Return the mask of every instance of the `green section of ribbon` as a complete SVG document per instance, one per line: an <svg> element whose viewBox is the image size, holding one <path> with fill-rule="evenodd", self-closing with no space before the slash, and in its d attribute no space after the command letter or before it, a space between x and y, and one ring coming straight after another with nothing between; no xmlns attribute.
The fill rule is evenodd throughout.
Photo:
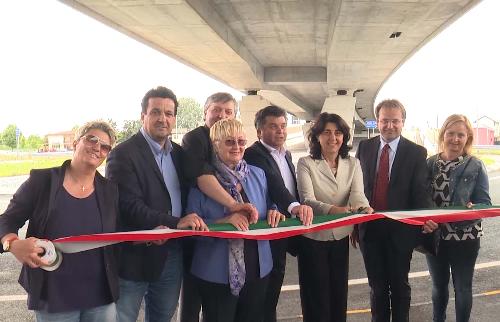
<svg viewBox="0 0 500 322"><path fill-rule="evenodd" d="M319 224L331 221L348 217L353 216L353 213L342 213L344 214L327 215L323 215L315 216L313 220L313 224ZM232 224L225 224L209 224L208 226L210 231L238 231ZM286 220L279 222L278 227L288 227L301 226L302 222L296 218L287 218ZM261 220L254 224L251 224L249 228L250 230L265 229L270 228L270 227L266 220Z"/></svg>

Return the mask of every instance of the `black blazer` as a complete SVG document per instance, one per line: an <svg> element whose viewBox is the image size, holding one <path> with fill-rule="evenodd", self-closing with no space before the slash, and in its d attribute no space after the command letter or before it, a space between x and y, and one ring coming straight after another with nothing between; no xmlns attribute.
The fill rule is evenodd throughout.
<svg viewBox="0 0 500 322"><path fill-rule="evenodd" d="M431 207L430 187L427 176L426 164L427 150L401 136L398 146L395 158L391 169L391 173L388 191L388 210L412 210ZM404 224L390 220L378 220L359 225L360 234L360 238L364 240L375 239L381 234L389 233L395 244L405 248L414 247L421 228ZM380 139L378 135L376 137L360 142L356 155L360 161L363 172L364 186L365 195L370 202L376 178L376 168Z"/></svg>
<svg viewBox="0 0 500 322"><path fill-rule="evenodd" d="M266 148L260 141L256 141L254 144L245 150L244 156L245 162L263 169L266 175L268 189L271 199L278 207L281 213L290 216L287 209L292 202L298 202L288 190L281 175L279 167L268 150ZM295 168L292 162L290 151L286 151L286 155L285 158L294 180L294 184L295 194L298 196L295 172Z"/></svg>
<svg viewBox="0 0 500 322"><path fill-rule="evenodd" d="M176 228L179 219L171 215L171 200L162 175L150 147L140 131L128 140L120 144L109 153L106 165L106 176L118 184L120 213L119 228L124 231L152 229L160 225L164 225L170 228ZM158 279L162 271L167 255L169 246L178 241L173 240L168 242L161 246L141 244L125 243L120 243L120 258L119 273L121 278L137 281L154 281ZM180 146L172 142L173 148L171 154L181 188L182 205L185 209L187 188L184 184L183 174L181 170L182 150Z"/></svg>
<svg viewBox="0 0 500 322"><path fill-rule="evenodd" d="M32 170L28 179L17 190L3 215L0 216L0 238L9 233L16 233L24 225L25 221L29 220L26 237L44 238L48 219L55 210L54 205L57 196L63 185L65 170L70 163L69 159L59 167L44 169ZM95 192L101 217L103 232L115 232L118 213L118 191L116 185L108 181L97 172L95 176ZM18 281L30 296L29 309L37 308L48 272L41 269L34 269L24 264ZM117 301L119 293L117 265L113 246L103 247L105 270L109 288L113 301Z"/></svg>

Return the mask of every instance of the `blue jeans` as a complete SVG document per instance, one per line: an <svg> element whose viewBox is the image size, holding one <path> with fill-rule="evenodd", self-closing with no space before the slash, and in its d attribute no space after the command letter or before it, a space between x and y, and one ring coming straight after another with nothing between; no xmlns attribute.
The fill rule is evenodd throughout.
<svg viewBox="0 0 500 322"><path fill-rule="evenodd" d="M83 310L72 311L59 313L49 313L45 311L35 311L36 321L39 322L107 322L117 322L117 316L115 303L110 304L101 306Z"/></svg>
<svg viewBox="0 0 500 322"><path fill-rule="evenodd" d="M442 322L446 320L446 310L449 298L449 293L448 288L450 276L450 268L455 295L455 309L457 322L465 322L469 321L472 305L472 283L474 271L474 267L478 254L480 246L480 239L475 240L459 241L447 241L441 240L440 243L437 256L426 255L427 261L433 284L432 294L433 310L433 322Z"/></svg>
<svg viewBox="0 0 500 322"><path fill-rule="evenodd" d="M176 308L178 302L182 278L182 250L179 244L170 248L163 270L158 280L153 282L142 282L120 279L120 297L117 302L118 322L134 322L137 320L143 296L145 300L145 322L166 322L171 320Z"/></svg>

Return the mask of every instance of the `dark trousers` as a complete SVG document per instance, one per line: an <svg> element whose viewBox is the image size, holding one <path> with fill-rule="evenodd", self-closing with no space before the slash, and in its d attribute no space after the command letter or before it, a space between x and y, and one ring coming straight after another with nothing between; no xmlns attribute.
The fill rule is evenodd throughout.
<svg viewBox="0 0 500 322"><path fill-rule="evenodd" d="M208 282L198 278L196 280L202 298L203 318L205 322L262 322L264 318L264 309L265 295L269 279L269 274L265 277L247 282L242 289L238 297L232 295L228 284L223 284Z"/></svg>
<svg viewBox="0 0 500 322"><path fill-rule="evenodd" d="M405 322L409 321L409 310L411 298L411 289L408 280L408 276L412 256L413 248L406 249L392 240L390 234L379 234L376 239L365 240L361 240L360 245L371 290L370 296L372 320L374 322L387 322L391 320L391 310L392 310L392 322Z"/></svg>
<svg viewBox="0 0 500 322"><path fill-rule="evenodd" d="M446 310L449 298L449 291L450 269L452 278L455 295L455 309L457 322L469 322L473 299L472 296L472 284L475 264L478 254L480 246L480 238L475 240L459 241L447 241L441 240L439 247L437 256L426 255L427 261L433 284L432 294L433 308L433 322L444 322L446 319Z"/></svg>
<svg viewBox="0 0 500 322"><path fill-rule="evenodd" d="M300 239L300 250L298 256L298 261L300 292L303 316L303 322L339 322L346 321L348 281L349 241L348 237L335 241L318 241L303 237Z"/></svg>
<svg viewBox="0 0 500 322"><path fill-rule="evenodd" d="M200 322L201 300L200 293L196 279L192 274L185 270L183 277L182 287L180 295L179 316L180 314L179 321L182 322Z"/></svg>
<svg viewBox="0 0 500 322"><path fill-rule="evenodd" d="M185 238L183 241L183 255L184 269L182 286L180 294L180 303L178 311L180 322L200 322L201 301L201 297L195 277L190 272L193 253L194 243L193 239Z"/></svg>
<svg viewBox="0 0 500 322"><path fill-rule="evenodd" d="M269 281L266 294L266 298L264 306L264 322L277 322L276 309L278 302L285 273L286 265L286 254L288 243L288 239L283 239L271 240L270 243L273 261L273 267L271 272L269 275Z"/></svg>

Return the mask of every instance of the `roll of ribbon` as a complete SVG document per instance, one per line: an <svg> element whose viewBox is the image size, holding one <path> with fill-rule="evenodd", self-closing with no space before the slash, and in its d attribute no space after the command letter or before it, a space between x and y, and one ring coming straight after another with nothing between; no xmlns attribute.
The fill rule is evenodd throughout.
<svg viewBox="0 0 500 322"><path fill-rule="evenodd" d="M51 241L40 239L36 241L36 246L40 247L44 249L44 253L41 254L41 259L47 262L49 266L41 266L41 268L47 271L53 271L57 269L61 265L62 261L62 253L56 249L54 245Z"/></svg>

